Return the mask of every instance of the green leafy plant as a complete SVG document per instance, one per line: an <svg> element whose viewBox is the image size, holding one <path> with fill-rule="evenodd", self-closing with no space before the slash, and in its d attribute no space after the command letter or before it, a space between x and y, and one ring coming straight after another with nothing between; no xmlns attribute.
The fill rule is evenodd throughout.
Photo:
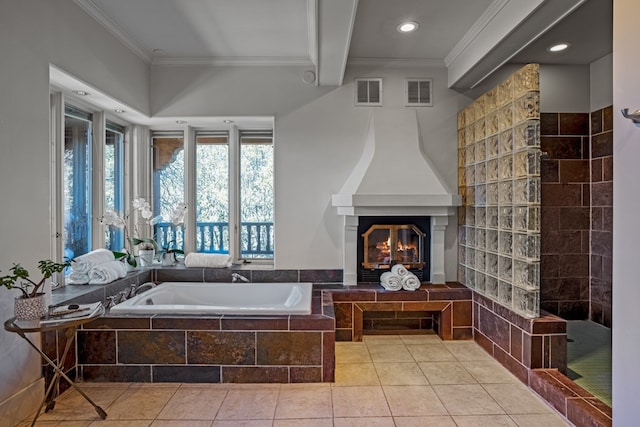
<svg viewBox="0 0 640 427"><path fill-rule="evenodd" d="M14 263L10 270L11 274L0 276L0 286L4 286L8 289L20 289L24 298L32 298L37 296L38 292L47 279L51 277L55 273L59 273L71 265L72 260L67 260L63 263L59 263L49 260L42 260L38 262L38 267L43 277L37 282L30 278L30 273L23 267L19 264Z"/></svg>

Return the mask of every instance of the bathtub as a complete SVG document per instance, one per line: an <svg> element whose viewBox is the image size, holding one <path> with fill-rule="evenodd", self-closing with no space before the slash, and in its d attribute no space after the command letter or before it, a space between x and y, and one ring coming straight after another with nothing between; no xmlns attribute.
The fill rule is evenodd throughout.
<svg viewBox="0 0 640 427"><path fill-rule="evenodd" d="M311 315L312 283L213 283L191 282L163 282L157 286L132 298L114 306L110 309L110 313L135 314L226 314L249 315Z"/></svg>

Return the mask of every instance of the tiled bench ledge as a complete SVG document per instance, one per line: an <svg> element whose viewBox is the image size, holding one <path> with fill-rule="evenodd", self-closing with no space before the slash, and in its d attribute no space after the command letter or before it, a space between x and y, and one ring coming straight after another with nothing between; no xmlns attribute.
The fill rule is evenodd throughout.
<svg viewBox="0 0 640 427"><path fill-rule="evenodd" d="M363 333L363 314L370 311L385 312L432 312L434 321L433 328L443 340L473 339L472 300L472 291L466 287L456 282L451 282L441 285L423 284L417 291L387 291L378 284L360 284L354 288L344 288L330 291L336 314L336 341L361 341ZM324 291L325 298L329 298L329 292Z"/></svg>

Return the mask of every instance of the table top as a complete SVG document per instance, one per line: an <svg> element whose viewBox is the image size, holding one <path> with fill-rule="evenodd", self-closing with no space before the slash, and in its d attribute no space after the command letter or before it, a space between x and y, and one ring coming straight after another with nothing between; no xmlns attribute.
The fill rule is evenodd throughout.
<svg viewBox="0 0 640 427"><path fill-rule="evenodd" d="M93 320L103 315L105 311L105 309L102 305L99 310L92 316L81 317L60 319L59 321L53 322L46 318L42 319L28 320L17 320L14 316L4 322L4 329L10 332L22 333L43 332L70 328L78 326ZM41 320L47 320L47 323L42 323Z"/></svg>

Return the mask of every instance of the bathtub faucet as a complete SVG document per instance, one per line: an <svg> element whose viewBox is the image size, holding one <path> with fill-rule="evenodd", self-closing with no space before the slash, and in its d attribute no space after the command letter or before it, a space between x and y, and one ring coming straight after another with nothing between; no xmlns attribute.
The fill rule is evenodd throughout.
<svg viewBox="0 0 640 427"><path fill-rule="evenodd" d="M236 273L232 273L231 278L232 276L232 283L235 283L239 281L247 283L251 281L250 280L244 276L240 274Z"/></svg>

